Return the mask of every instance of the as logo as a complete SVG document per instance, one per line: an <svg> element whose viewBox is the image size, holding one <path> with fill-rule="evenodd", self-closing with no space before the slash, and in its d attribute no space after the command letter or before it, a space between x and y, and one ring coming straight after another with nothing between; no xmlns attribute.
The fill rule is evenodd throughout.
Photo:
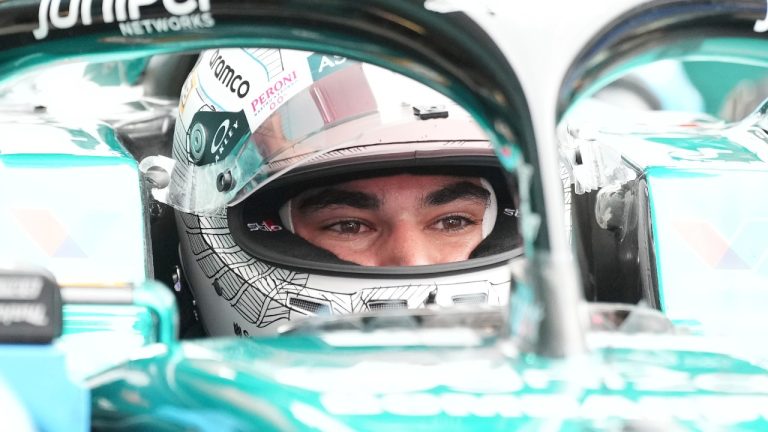
<svg viewBox="0 0 768 432"><path fill-rule="evenodd" d="M317 81L324 77L333 73L347 66L350 66L354 62L347 62L347 58L339 56L331 56L314 53L308 57L308 62L312 75L314 81Z"/></svg>
<svg viewBox="0 0 768 432"><path fill-rule="evenodd" d="M258 231L273 232L283 230L282 226L276 224L270 220L266 220L261 222L248 223L247 226L250 231Z"/></svg>
<svg viewBox="0 0 768 432"><path fill-rule="evenodd" d="M210 68L214 71L214 75L220 83L222 83L231 93L235 93L241 99L247 96L250 89L250 85L249 81L243 79L241 75L236 73L236 71L229 65L225 61L217 49L212 55L209 64Z"/></svg>
<svg viewBox="0 0 768 432"><path fill-rule="evenodd" d="M89 26L93 24L94 19L102 19L104 23L118 22L121 33L125 36L143 35L188 29L211 28L215 23L210 13L210 0L102 0L100 17L97 12L95 18L92 12L92 0L70 0L66 12L60 10L63 0L41 0L38 12L38 28L32 32L35 39L43 39L48 36L49 28L58 29L70 29L79 23L83 26ZM161 1L166 12L173 16L153 19L141 19L141 8L152 5Z"/></svg>

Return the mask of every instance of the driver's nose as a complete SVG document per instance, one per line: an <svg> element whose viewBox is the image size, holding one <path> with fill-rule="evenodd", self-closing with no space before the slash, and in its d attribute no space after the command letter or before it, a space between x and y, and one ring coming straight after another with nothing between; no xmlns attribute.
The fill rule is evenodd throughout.
<svg viewBox="0 0 768 432"><path fill-rule="evenodd" d="M424 234L418 227L405 223L400 223L392 226L386 241L380 245L381 249L377 253L379 257L379 266L409 266L433 264L433 256L436 251Z"/></svg>

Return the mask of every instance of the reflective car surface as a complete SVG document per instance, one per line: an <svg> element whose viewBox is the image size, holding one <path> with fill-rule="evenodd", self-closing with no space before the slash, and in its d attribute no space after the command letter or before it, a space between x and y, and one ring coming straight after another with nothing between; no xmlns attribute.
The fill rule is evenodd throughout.
<svg viewBox="0 0 768 432"><path fill-rule="evenodd" d="M724 63L742 55L753 63L762 49L755 26L765 15L764 4L621 2L596 8L591 20L569 21L578 6L563 4L556 13L543 13L545 6L427 2L287 2L280 5L238 2L73 3L22 2L0 4L0 65L4 139L0 147L0 208L3 260L41 267L54 274L63 304L45 310L61 311L61 328L47 333L42 345L55 351L69 381L89 388L89 425L63 423L60 428L249 430L534 429L763 429L766 392L765 354L739 325L719 326L715 305L729 300L759 310L761 297L746 266L760 255L757 244L717 249L683 248L732 225L695 193L716 190L758 219L761 206L730 191L761 179L762 111L739 119L727 90L716 90L712 104L687 102L678 118L645 110L670 107L660 86L639 83L649 59L688 51L700 59L725 23L733 34ZM456 252L465 233L471 246L458 258L370 265L362 256L420 251ZM47 425L38 394L15 392L37 426ZM397 100L399 79L442 103ZM355 243L385 233L400 241L346 252ZM1 305L31 300L30 284L16 285ZM3 342L17 342L33 323L24 318ZM365 69L378 68L388 78L375 86ZM617 105L641 107L644 113L622 114ZM552 25L568 28L568 39L551 32ZM302 222L322 235L320 240L300 228ZM564 204L570 204L570 231L564 221ZM695 40L680 28L701 28Z"/></svg>

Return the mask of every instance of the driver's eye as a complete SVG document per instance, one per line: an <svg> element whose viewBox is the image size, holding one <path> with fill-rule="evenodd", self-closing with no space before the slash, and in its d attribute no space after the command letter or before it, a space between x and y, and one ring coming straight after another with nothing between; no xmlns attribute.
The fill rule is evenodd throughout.
<svg viewBox="0 0 768 432"><path fill-rule="evenodd" d="M448 231L455 231L463 229L471 225L475 225L475 222L467 218L468 217L453 215L455 216L448 216L439 220L434 226L438 229Z"/></svg>
<svg viewBox="0 0 768 432"><path fill-rule="evenodd" d="M353 220L346 220L344 221L340 221L326 227L326 229L336 232L340 234L357 234L367 229L361 222Z"/></svg>

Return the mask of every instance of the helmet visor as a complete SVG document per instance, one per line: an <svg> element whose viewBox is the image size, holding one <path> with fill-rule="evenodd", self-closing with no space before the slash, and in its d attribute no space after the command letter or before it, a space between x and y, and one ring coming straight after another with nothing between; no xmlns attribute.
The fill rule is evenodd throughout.
<svg viewBox="0 0 768 432"><path fill-rule="evenodd" d="M408 142L417 150L420 142L467 140L486 140L479 128L474 127L471 137L457 136L442 124L431 133L395 127L406 119L450 116L470 121L466 113L443 96L415 81L371 65L358 63L341 57L308 52L271 49L222 49L204 52L185 83L181 96L171 159L155 156L145 159L140 166L148 174L160 172L162 176L153 176L153 197L182 211L202 215L218 213L224 208L241 202L255 191L280 176L299 167L332 157L344 157L353 151L349 149Z"/></svg>

